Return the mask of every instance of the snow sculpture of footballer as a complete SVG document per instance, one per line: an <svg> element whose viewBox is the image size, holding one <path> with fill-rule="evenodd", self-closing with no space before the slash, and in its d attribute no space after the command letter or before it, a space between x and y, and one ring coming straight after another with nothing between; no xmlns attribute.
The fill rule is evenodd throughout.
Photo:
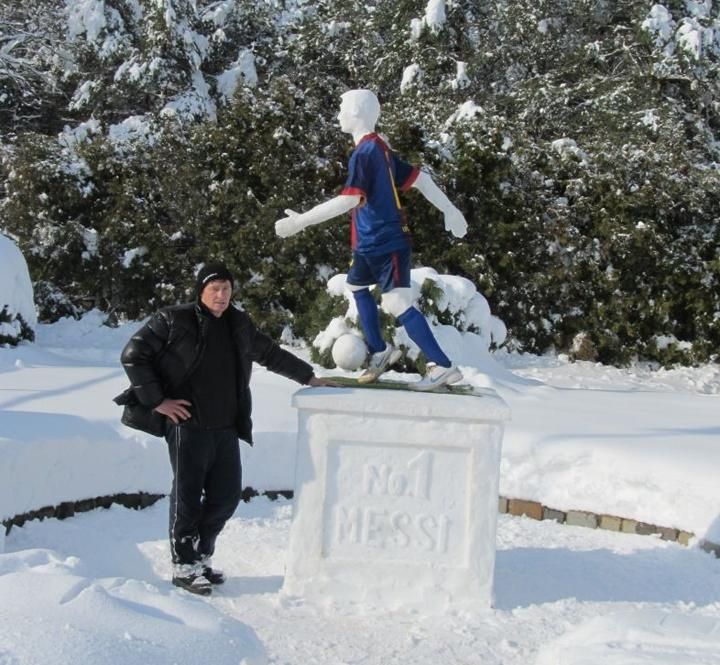
<svg viewBox="0 0 720 665"><path fill-rule="evenodd" d="M465 218L427 174L398 157L374 129L380 114L380 103L371 90L351 90L342 95L338 119L341 131L352 135L355 147L349 161L348 176L341 194L302 213L287 209L286 217L275 222L276 235L284 238L295 234L309 226L320 223L350 211L352 222L352 263L346 279L356 301L360 323L371 355L368 368L358 379L362 384L376 381L381 374L400 359L401 352L383 339L380 327L378 308L368 287L378 283L382 291L382 307L395 317L428 359L426 376L408 387L416 390L427 391L460 381L463 375L442 350L423 315L414 305L410 285L411 252L409 227L399 197L399 192L414 188L444 214L445 228L456 237L463 237L468 229Z"/></svg>

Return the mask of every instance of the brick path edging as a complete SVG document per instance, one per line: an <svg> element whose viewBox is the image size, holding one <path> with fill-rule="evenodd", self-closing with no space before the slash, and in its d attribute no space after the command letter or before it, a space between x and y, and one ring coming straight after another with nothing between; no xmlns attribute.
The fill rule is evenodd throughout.
<svg viewBox="0 0 720 665"><path fill-rule="evenodd" d="M65 519L79 513L86 512L99 508L110 508L111 505L116 504L135 509L142 509L150 506L166 495L141 492L135 493L121 493L74 501L63 502L54 506L46 506L42 508L17 515L2 521L6 535L10 532L13 526L22 527L27 521L38 520L43 520L47 518Z"/></svg>
<svg viewBox="0 0 720 665"><path fill-rule="evenodd" d="M554 520L558 523L640 535L658 535L661 539L679 543L688 546L696 534L675 528L655 525L621 517L578 510L559 510L546 506L539 502L500 496L498 504L499 513L517 516L524 516L537 520ZM17 515L1 522L7 535L14 526L21 526L28 521L49 518L65 519L78 513L85 512L98 508L109 508L113 503L135 509L148 508L166 495L138 492L136 493L121 493L100 497L66 502ZM245 487L241 498L246 502L255 496L264 495L275 501L280 495L290 500L293 496L293 490L259 492L251 487ZM709 541L700 541L700 547L720 559L720 544Z"/></svg>
<svg viewBox="0 0 720 665"><path fill-rule="evenodd" d="M515 516L524 516L537 520L553 520L559 523L574 526L579 526L640 535L657 535L663 540L673 541L686 546L696 537L694 533L675 528L660 526L622 517L579 510L569 510L563 511L546 506L539 502L521 499L509 498L500 496L498 506L500 514L509 514ZM709 541L701 541L699 547L720 559L720 544Z"/></svg>
<svg viewBox="0 0 720 665"><path fill-rule="evenodd" d="M99 508L108 508L114 504L122 505L127 508L142 509L151 506L166 495L153 493L138 492L134 493L121 493L74 501L63 502L55 506L46 506L39 509L16 515L1 522L7 536L13 526L20 527L28 521L49 518L64 519L79 513L86 512ZM266 491L261 493L247 486L243 491L242 498L246 503L253 497L261 494L274 500L281 496L292 499L293 491Z"/></svg>

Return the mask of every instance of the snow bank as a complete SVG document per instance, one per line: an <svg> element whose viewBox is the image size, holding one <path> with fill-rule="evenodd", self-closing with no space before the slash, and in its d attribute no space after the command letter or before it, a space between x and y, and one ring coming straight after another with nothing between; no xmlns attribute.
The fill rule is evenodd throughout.
<svg viewBox="0 0 720 665"><path fill-rule="evenodd" d="M13 600L9 603L3 601L3 625L14 626L13 630L3 630L0 657L3 663L51 663L55 665L101 662L105 665L125 665L144 662L156 665L175 665L182 663L211 662L218 665L266 665L267 657L264 647L250 627L223 614L211 605L184 592L159 588L150 582L120 577L93 578L99 572L82 559L48 549L25 549L0 558L0 598ZM131 561L143 560L122 541L120 545ZM113 541L111 551L119 545Z"/></svg>
<svg viewBox="0 0 720 665"><path fill-rule="evenodd" d="M18 405L21 409L4 412L0 424L0 457L4 461L0 470L0 520L33 510L66 502L126 492L167 493L170 481L164 442L131 435L127 438L119 432L120 426L94 421L93 407L89 405L86 414L49 413L36 410L42 401L20 397L4 402L3 407ZM94 385L108 398L108 372L90 372L76 374L80 385ZM74 386L63 386L71 397ZM61 382L61 377L53 377L56 385ZM63 374L68 368L59 368Z"/></svg>
<svg viewBox="0 0 720 665"><path fill-rule="evenodd" d="M166 493L170 479L165 441L130 430L119 423L120 409L110 400L127 386L127 380L119 363L120 348L139 325L135 323L114 330L102 325L103 315L95 311L78 322L66 318L50 326L39 326L36 345L0 350L0 456L0 520L47 506L123 492Z"/></svg>
<svg viewBox="0 0 720 665"><path fill-rule="evenodd" d="M421 298L423 286L429 279L437 295L434 301L428 301L428 307L438 314L426 316L442 348L453 361L459 364L485 368L493 364L489 356L490 344L502 345L508 333L503 322L492 315L487 301L470 280L452 275L441 275L431 268L418 268L411 270L411 283L412 297L416 302ZM346 274L338 274L328 281L327 290L331 295L344 297L349 305L345 315L334 319L314 338L313 345L321 352L331 347L336 339L344 334L351 333L361 335L354 298L346 286ZM403 327L396 327L392 342L397 346L406 346L410 358L416 359L421 351L407 335ZM455 325L444 325L437 322L437 315L449 314ZM497 366L494 371L502 371Z"/></svg>
<svg viewBox="0 0 720 665"><path fill-rule="evenodd" d="M720 619L716 617L650 608L632 610L607 616L594 618L571 630L555 641L540 650L536 665L685 665L691 662L695 665L717 665L720 652Z"/></svg>
<svg viewBox="0 0 720 665"><path fill-rule="evenodd" d="M643 366L620 369L587 362L570 363L567 358L489 352L479 334L463 333L451 326L435 326L435 332L460 365L466 381L478 387L491 387L509 404L513 417L504 434L500 487L501 495L538 501L558 510L588 510L693 532L699 537L720 543L720 488L716 477L720 462L717 413L720 396L720 370L715 366L655 371ZM0 349L0 519L51 504L120 492L168 492L170 474L165 441L123 427L119 422L120 409L110 400L128 385L118 360L121 348L140 324L135 322L112 329L102 325L103 315L95 311L78 322L67 318L51 325L38 325L36 344ZM290 404L298 384L255 366L252 378L255 447L241 445L244 485L263 491L294 489L297 425L297 414ZM466 302L471 291L462 281L444 290L449 303ZM345 276L335 276L327 286L342 295ZM387 378L408 381L418 377L391 371ZM488 317L483 306L473 317ZM333 368L332 374L354 375Z"/></svg>
<svg viewBox="0 0 720 665"><path fill-rule="evenodd" d="M26 262L22 254L14 242L4 235L0 234L0 341L5 338L12 343L16 343L25 337L32 334L37 322L37 318L33 298L33 288ZM27 328L23 330L23 322Z"/></svg>

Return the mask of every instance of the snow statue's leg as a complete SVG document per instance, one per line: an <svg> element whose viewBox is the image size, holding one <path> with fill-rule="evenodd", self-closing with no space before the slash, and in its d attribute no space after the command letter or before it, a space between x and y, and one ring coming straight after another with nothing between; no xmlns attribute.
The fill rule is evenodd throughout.
<svg viewBox="0 0 720 665"><path fill-rule="evenodd" d="M360 289L352 291L356 304L361 327L363 331L369 351L373 354L383 351L386 345L381 333L379 319L379 315L377 305L367 286Z"/></svg>
<svg viewBox="0 0 720 665"><path fill-rule="evenodd" d="M451 361L442 350L436 340L425 317L415 307L411 307L397 319L405 329L408 335L420 349L429 361L443 367L451 367Z"/></svg>
<svg viewBox="0 0 720 665"><path fill-rule="evenodd" d="M420 349L428 360L425 376L421 380L410 385L411 390L428 391L436 390L446 385L456 383L462 379L462 374L441 349L426 319L413 304L409 288L397 288L383 294L383 306L386 310L395 315L411 339ZM407 270L407 280L409 284L409 264Z"/></svg>
<svg viewBox="0 0 720 665"><path fill-rule="evenodd" d="M371 354L367 368L357 380L361 383L370 383L376 381L381 375L401 358L402 352L384 341L381 333L378 306L368 288L349 283L348 287L353 294L357 307L359 320L364 333L368 348ZM356 269L355 261L352 269Z"/></svg>
<svg viewBox="0 0 720 665"><path fill-rule="evenodd" d="M457 395L351 388L326 391L301 389L293 398L299 418L294 514L283 594L303 597L308 602L348 611L373 609L410 610L431 614L454 610L483 610L491 606L497 514L499 466L503 429L510 412L498 395Z"/></svg>

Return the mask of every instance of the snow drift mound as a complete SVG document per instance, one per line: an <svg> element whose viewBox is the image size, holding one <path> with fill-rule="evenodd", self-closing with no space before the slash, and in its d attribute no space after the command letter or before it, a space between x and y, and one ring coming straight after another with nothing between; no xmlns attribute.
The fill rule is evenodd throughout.
<svg viewBox="0 0 720 665"><path fill-rule="evenodd" d="M638 609L590 619L541 649L535 665L685 665L717 665L720 652L720 621L715 617L693 612L666 611L654 608Z"/></svg>
<svg viewBox="0 0 720 665"><path fill-rule="evenodd" d="M24 339L34 341L34 331L37 321L33 297L33 288L26 262L22 254L14 242L0 233L0 344L8 344L15 345Z"/></svg>
<svg viewBox="0 0 720 665"><path fill-rule="evenodd" d="M120 577L97 579L82 576L79 571L87 568L86 562L53 550L31 549L4 556L0 568L0 597L14 599L4 610L4 625L0 630L0 663L52 663L56 665L75 665L79 663L102 663L106 665L132 665L138 663L169 665L204 663L216 665L266 665L268 660L265 648L251 627L221 613L211 605L180 591L168 589L170 583L164 582L157 586L148 582Z"/></svg>
<svg viewBox="0 0 720 665"><path fill-rule="evenodd" d="M486 358L491 345L499 347L506 341L507 331L503 322L491 314L488 302L471 281L457 276L439 274L431 268L419 268L411 270L411 286L413 298L431 326L442 347L455 362L462 365L480 366ZM332 296L346 298L348 308L344 316L336 317L314 338L313 345L321 354L326 350L330 349L338 338L349 333L361 336L356 305L351 292L346 287L346 274L338 274L329 280L327 288ZM397 346L403 347L411 360L417 359L420 351L401 326L395 325L392 342Z"/></svg>

